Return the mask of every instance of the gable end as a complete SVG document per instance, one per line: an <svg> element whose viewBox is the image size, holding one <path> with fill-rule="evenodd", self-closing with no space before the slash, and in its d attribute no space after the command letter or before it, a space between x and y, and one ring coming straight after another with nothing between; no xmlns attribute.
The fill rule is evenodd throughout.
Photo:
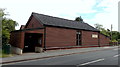
<svg viewBox="0 0 120 67"><path fill-rule="evenodd" d="M28 21L25 26L25 29L36 28L43 28L43 24L38 20L35 18L37 17L35 17L32 15L31 15Z"/></svg>

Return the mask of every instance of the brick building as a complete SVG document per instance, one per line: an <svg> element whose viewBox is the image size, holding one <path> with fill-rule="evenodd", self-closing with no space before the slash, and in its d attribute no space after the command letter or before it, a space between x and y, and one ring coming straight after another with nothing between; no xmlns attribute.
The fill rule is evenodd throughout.
<svg viewBox="0 0 120 67"><path fill-rule="evenodd" d="M49 16L41 14L36 13L32 13L26 25L22 25L20 29L21 30L12 31L11 34L10 43L12 46L12 51L15 53L22 54L22 52L32 51L36 51L40 52L43 48L43 50L57 48L62 48L79 47L83 47L98 46L102 46L109 45L109 38L102 34L100 34L100 31L95 28L84 22L81 22L70 20L65 19L56 17Z"/></svg>

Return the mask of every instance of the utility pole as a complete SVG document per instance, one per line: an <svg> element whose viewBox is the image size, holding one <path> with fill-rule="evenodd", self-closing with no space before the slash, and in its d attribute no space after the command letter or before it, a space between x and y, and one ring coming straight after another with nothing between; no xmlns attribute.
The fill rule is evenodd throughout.
<svg viewBox="0 0 120 67"><path fill-rule="evenodd" d="M113 28L111 23L111 41L112 39L112 28Z"/></svg>

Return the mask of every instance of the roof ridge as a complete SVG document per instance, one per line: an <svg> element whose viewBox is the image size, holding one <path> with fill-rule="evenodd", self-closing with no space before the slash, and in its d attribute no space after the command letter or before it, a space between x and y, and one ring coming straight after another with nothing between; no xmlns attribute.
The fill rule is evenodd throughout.
<svg viewBox="0 0 120 67"><path fill-rule="evenodd" d="M60 17L55 17L56 16L46 15L46 14L40 14L40 13L32 12L32 14L44 15L44 16L48 16L48 17L57 18L57 19L67 20L67 21L79 22L80 21L70 20L70 19L60 18ZM81 21L80 22L81 22Z"/></svg>

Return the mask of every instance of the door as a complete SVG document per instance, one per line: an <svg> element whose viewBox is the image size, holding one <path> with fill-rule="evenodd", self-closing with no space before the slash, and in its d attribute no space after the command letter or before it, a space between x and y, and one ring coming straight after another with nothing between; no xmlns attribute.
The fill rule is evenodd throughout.
<svg viewBox="0 0 120 67"><path fill-rule="evenodd" d="M25 39L23 52L35 52L35 48L36 46L40 46L41 48L42 42L42 34L34 33L25 33Z"/></svg>
<svg viewBox="0 0 120 67"><path fill-rule="evenodd" d="M76 38L76 44L77 46L81 46L81 32L79 31L77 31Z"/></svg>

